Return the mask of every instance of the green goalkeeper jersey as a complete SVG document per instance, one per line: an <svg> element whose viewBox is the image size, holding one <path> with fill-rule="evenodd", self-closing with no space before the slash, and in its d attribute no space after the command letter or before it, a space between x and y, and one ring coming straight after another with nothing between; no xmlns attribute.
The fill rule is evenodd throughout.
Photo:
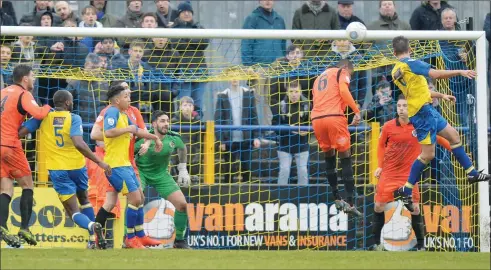
<svg viewBox="0 0 491 270"><path fill-rule="evenodd" d="M185 146L178 132L168 131L166 135L161 140L163 144L163 148L160 152L156 153L155 150L155 142L152 140L148 151L143 155L139 157L138 153L141 147L145 140L142 139L137 142L135 146L135 153L136 163L140 173L143 173L148 176L156 176L160 175L164 173L169 174L169 164L171 156L176 149L180 149L185 147Z"/></svg>

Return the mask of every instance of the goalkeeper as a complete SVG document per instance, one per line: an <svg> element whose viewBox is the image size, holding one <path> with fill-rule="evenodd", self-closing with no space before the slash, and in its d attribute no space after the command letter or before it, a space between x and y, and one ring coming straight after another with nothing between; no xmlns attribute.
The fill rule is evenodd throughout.
<svg viewBox="0 0 491 270"><path fill-rule="evenodd" d="M145 141L143 139L138 141L135 146L135 150L136 164L139 170L142 188L148 185L156 189L160 196L169 201L175 206L176 210L174 218L174 222L176 230L176 239L174 243L174 248L185 249L190 249L184 237L188 220L186 211L187 203L184 195L169 172L169 162L172 154L176 148L179 160L178 169L179 170L178 183L183 187L189 187L190 177L186 167L187 159L187 153L186 148L179 134L169 130L170 122L168 115L161 111L157 111L153 113L152 122L152 129L150 132L155 134L163 142L163 149L158 153L154 151L155 143L152 141L149 149L145 154L139 155L139 151L142 145Z"/></svg>

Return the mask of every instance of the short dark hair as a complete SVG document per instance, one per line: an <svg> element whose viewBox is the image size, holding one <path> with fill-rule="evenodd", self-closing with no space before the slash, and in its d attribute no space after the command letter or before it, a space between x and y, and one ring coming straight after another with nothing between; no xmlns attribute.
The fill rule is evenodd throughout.
<svg viewBox="0 0 491 270"><path fill-rule="evenodd" d="M117 81L112 81L110 84L110 88L118 86L125 82L126 81L120 80L115 80Z"/></svg>
<svg viewBox="0 0 491 270"><path fill-rule="evenodd" d="M22 81L23 77L28 76L32 70L32 66L23 64L20 64L15 67L13 71L13 82L17 84L20 84Z"/></svg>
<svg viewBox="0 0 491 270"><path fill-rule="evenodd" d="M395 1L393 0L379 0L379 9L381 7L382 3L383 2L388 1L393 2L393 3L395 7Z"/></svg>
<svg viewBox="0 0 491 270"><path fill-rule="evenodd" d="M406 37L402 36L398 36L393 39L392 44L395 55L398 55L409 52L409 48L410 48L409 44L409 40Z"/></svg>
<svg viewBox="0 0 491 270"><path fill-rule="evenodd" d="M400 94L398 97L398 100L406 100L406 96L405 98L404 94Z"/></svg>
<svg viewBox="0 0 491 270"><path fill-rule="evenodd" d="M287 55L292 52L296 50L297 49L301 49L301 47L297 45L292 44L287 47L287 51L286 53Z"/></svg>
<svg viewBox="0 0 491 270"><path fill-rule="evenodd" d="M158 110L152 113L152 123L154 122L160 117L164 115L168 115L163 111Z"/></svg>
<svg viewBox="0 0 491 270"><path fill-rule="evenodd" d="M65 103L67 101L71 99L72 97L71 93L69 91L65 90L57 90L53 96L53 100L55 107L62 107Z"/></svg>
<svg viewBox="0 0 491 270"><path fill-rule="evenodd" d="M153 12L146 12L148 13L144 13L142 17L141 17L142 19L142 23L144 19L146 17L153 17L157 23L157 15Z"/></svg>
<svg viewBox="0 0 491 270"><path fill-rule="evenodd" d="M76 28L78 26L76 20L72 18L68 18L70 19L65 19L67 20L63 21L62 25L65 26L69 23L71 23L75 25Z"/></svg>
<svg viewBox="0 0 491 270"><path fill-rule="evenodd" d="M300 88L300 85L298 80L294 80L290 81L289 83L287 83L286 87L287 85L287 90L293 89Z"/></svg>
<svg viewBox="0 0 491 270"><path fill-rule="evenodd" d="M337 67L341 67L346 66L350 69L353 69L354 67L353 63L350 60L346 59L342 59L337 63Z"/></svg>
<svg viewBox="0 0 491 270"><path fill-rule="evenodd" d="M111 86L108 91L107 96L108 100L110 100L121 93L121 92L125 91L125 88L120 84L118 85L111 85Z"/></svg>
<svg viewBox="0 0 491 270"><path fill-rule="evenodd" d="M381 81L377 84L376 89L378 90L382 88L386 88L391 86L389 82L387 80L383 80Z"/></svg>

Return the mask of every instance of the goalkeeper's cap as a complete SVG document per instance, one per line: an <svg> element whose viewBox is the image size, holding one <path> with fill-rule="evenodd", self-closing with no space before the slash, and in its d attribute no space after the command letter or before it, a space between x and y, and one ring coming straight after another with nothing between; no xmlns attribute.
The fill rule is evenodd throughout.
<svg viewBox="0 0 491 270"><path fill-rule="evenodd" d="M184 11L189 11L194 14L193 8L192 7L190 3L186 2L183 2L178 5L178 14L179 14Z"/></svg>

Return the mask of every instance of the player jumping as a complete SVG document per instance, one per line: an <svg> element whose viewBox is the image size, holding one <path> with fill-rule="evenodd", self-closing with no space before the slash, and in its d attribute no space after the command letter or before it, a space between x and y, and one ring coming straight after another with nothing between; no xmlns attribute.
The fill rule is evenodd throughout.
<svg viewBox="0 0 491 270"><path fill-rule="evenodd" d="M139 140L135 147L136 163L140 173L140 177L143 188L147 185L151 186L156 189L159 195L163 198L169 201L175 206L176 210L174 218L174 222L176 230L176 239L174 243L174 248L185 249L190 249L184 236L188 219L186 211L187 205L184 195L172 177L169 173L169 162L172 154L176 148L179 160L178 168L179 172L178 179L178 183L184 187L189 187L190 177L187 168L187 156L186 147L178 133L169 130L170 122L168 115L161 111L157 111L153 113L152 125L153 130L164 146L163 150L156 154L154 150L155 145L152 143L147 153L142 155L137 154L145 140Z"/></svg>
<svg viewBox="0 0 491 270"><path fill-rule="evenodd" d="M399 36L393 39L393 44L394 54L400 60L395 65L392 71L392 76L396 85L399 87L407 99L408 105L408 114L411 124L414 126L418 140L421 145L421 153L412 165L408 181L395 192L395 197L401 197L409 211L414 211L411 199L412 190L414 186L419 180L422 172L426 166L435 157L435 149L436 135L439 134L450 142L451 146L452 152L467 174L469 183L473 183L491 180L491 175L478 172L474 167L471 160L467 155L461 142L459 134L436 110L431 104L433 98L441 98L448 101L455 102L455 97L443 94L429 90L428 84L425 76L434 79L445 79L457 76L463 76L467 78L472 79L476 76L476 72L472 70L438 70L432 69L430 65L424 62L410 58L411 52L408 39L402 36Z"/></svg>
<svg viewBox="0 0 491 270"><path fill-rule="evenodd" d="M351 125L359 125L361 120L360 111L355 102L349 90L350 77L353 72L353 64L347 60L340 60L336 67L329 68L320 75L315 81L313 87L313 109L311 115L312 123L315 135L321 148L325 155L326 169L327 178L330 186L333 190L336 208L347 213L351 213L361 216L361 213L355 208L353 199L354 193L354 185L353 170L350 149L350 136L347 119L344 114L348 105L354 111L355 115ZM336 158L336 149L341 160L342 177L347 195L347 203L342 199L338 190L338 182L336 170L337 161Z"/></svg>
<svg viewBox="0 0 491 270"><path fill-rule="evenodd" d="M108 179L112 187L117 191L127 196L128 203L126 214L127 236L125 242L126 248L144 248L140 241L135 237L135 228L142 228L136 231L140 237L144 236L143 228L144 218L143 208L139 207L142 205L142 199L139 180L138 182L129 157L129 150L131 138L131 134L137 137L156 141L155 151L158 152L162 149L162 144L160 140L157 136L137 127L124 112L128 109L130 101L130 93L121 85L111 86L108 92L108 96L111 106L106 112L104 116L104 142L106 153L104 159L113 169L112 174Z"/></svg>
<svg viewBox="0 0 491 270"><path fill-rule="evenodd" d="M110 184L107 182L99 184L106 185L106 196L103 205L99 210L96 217L96 221L101 223L105 229L108 218L112 218L115 216L112 212L118 201L118 194ZM105 113L112 106L109 105L101 111L91 131L91 139L96 140L98 145L96 150L104 152L103 133L103 121ZM130 105L125 112L137 127L143 130L147 130L142 116L138 108ZM143 246L157 246L161 244L161 242L146 236L142 227L135 228L138 239ZM134 153L136 138L132 136L129 147L129 158L138 181L140 182L138 169L135 162ZM111 87L115 87L119 85L125 88L130 96L131 91L128 84L123 81L115 81L111 83ZM141 147L139 153L143 154L148 150L151 141L146 141ZM144 195L141 187L139 187L142 203L137 210L143 212ZM139 216L139 218L144 219L143 215Z"/></svg>
<svg viewBox="0 0 491 270"><path fill-rule="evenodd" d="M378 167L374 174L379 180L376 187L374 216L373 223L373 236L376 244L371 249L379 251L384 250L381 240L381 232L385 222L384 211L386 203L394 201L394 193L399 187L405 183L410 173L411 163L417 158L421 151L417 138L413 135L414 127L409 121L408 114L408 103L404 96L400 95L397 104L397 111L398 117L388 122L383 126L378 145ZM412 228L414 229L417 241L417 250L424 250L424 226L419 206L420 195L417 183L412 191L412 201L414 204L414 209L411 213ZM437 142L451 152L450 143L438 135Z"/></svg>
<svg viewBox="0 0 491 270"><path fill-rule="evenodd" d="M97 157L90 149L83 139L83 134L82 121L79 115L71 113L73 109L73 98L70 92L63 90L58 90L53 97L55 107L55 111L50 112L44 120L31 119L26 122L19 132L19 136L23 137L28 134L40 129L40 136L39 140L46 146L46 165L54 188L57 193L59 198L68 214L77 225L89 231L90 236L89 243L89 248L95 248L94 232L97 237L97 244L101 249L106 249L106 242L103 235L101 224L94 222L95 218L93 207L89 201L87 193L88 187L88 176L84 156L93 161L105 171L108 176L111 174L111 168ZM80 203L80 210L78 205Z"/></svg>
<svg viewBox="0 0 491 270"><path fill-rule="evenodd" d="M1 136L1 152L0 213L0 239L3 239L9 246L16 247L20 247L20 242L18 238L10 234L7 228L7 221L9 217L9 212L10 204L14 189L13 184L14 178L22 189L21 201L20 202L21 224L18 236L31 245L37 245L35 238L29 230L29 221L32 213L33 201L33 181L29 164L22 148L21 142L19 138L18 132L28 113L36 119L43 119L49 112L51 107L47 105L39 107L33 97L31 92L33 91L35 79L31 66L21 64L15 67L13 71L13 77L14 85L8 87L1 90Z"/></svg>

